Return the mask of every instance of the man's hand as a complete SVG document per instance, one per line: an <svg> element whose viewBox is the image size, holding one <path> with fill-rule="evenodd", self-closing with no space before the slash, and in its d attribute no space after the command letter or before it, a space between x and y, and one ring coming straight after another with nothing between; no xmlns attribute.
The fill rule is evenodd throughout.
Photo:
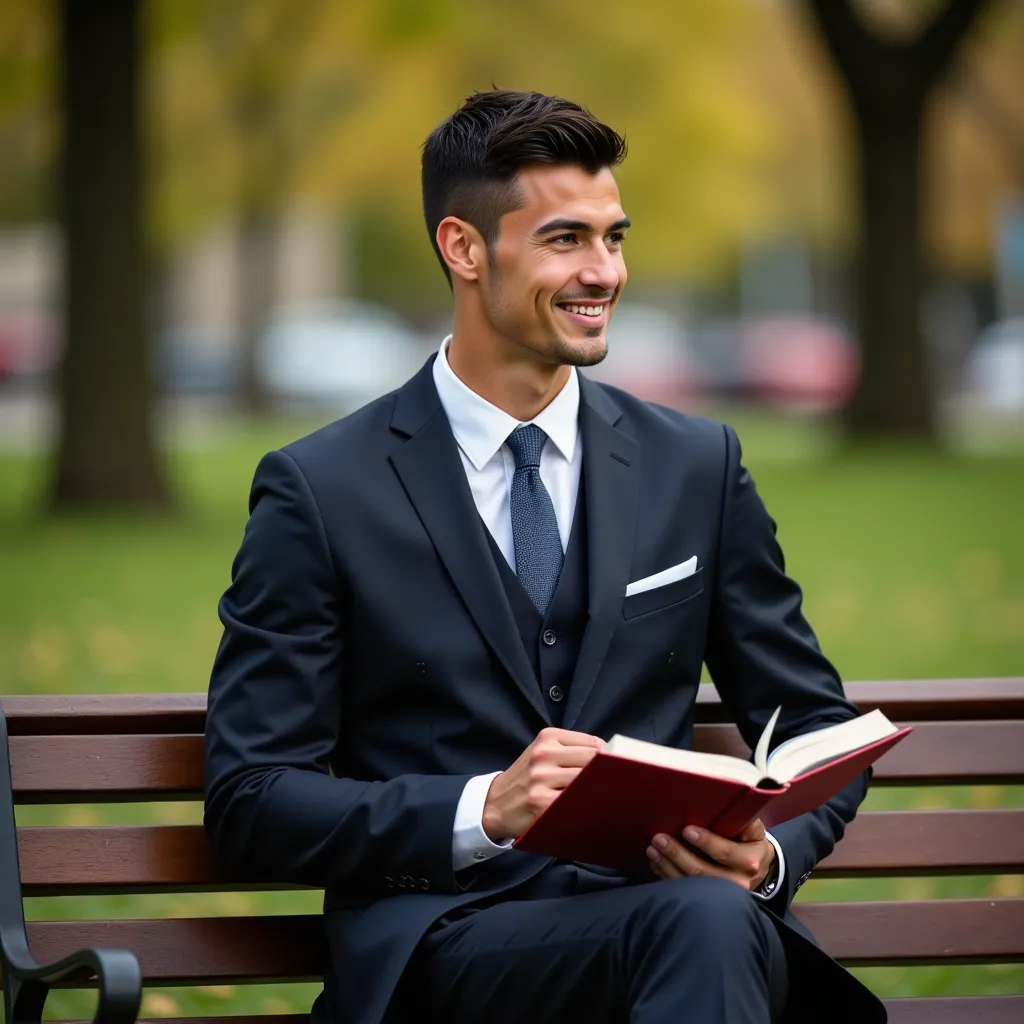
<svg viewBox="0 0 1024 1024"><path fill-rule="evenodd" d="M508 769L492 781L483 810L482 825L485 833L493 842L520 836L569 784L579 772L604 745L604 741L595 736L551 727L541 731L533 742Z"/></svg>
<svg viewBox="0 0 1024 1024"><path fill-rule="evenodd" d="M654 873L664 879L703 875L726 878L748 890L756 890L768 875L775 856L775 849L766 837L763 823L759 819L747 825L736 841L723 838L708 830L689 827L683 830L683 837L689 844L702 852L705 857L699 855L680 842L664 834L655 835L647 851Z"/></svg>

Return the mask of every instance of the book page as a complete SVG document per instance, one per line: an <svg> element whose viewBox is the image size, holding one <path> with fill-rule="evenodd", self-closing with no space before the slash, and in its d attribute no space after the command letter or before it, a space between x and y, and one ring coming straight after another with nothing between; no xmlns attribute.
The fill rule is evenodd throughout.
<svg viewBox="0 0 1024 1024"><path fill-rule="evenodd" d="M726 779L754 786L761 780L761 773L755 765L732 756L672 748L616 734L606 745L604 753L697 774Z"/></svg>
<svg viewBox="0 0 1024 1024"><path fill-rule="evenodd" d="M899 731L880 710L876 709L866 715L809 733L791 738L779 746L769 755L767 763L770 777L781 783L788 782L813 768L868 745Z"/></svg>
<svg viewBox="0 0 1024 1024"><path fill-rule="evenodd" d="M768 754L772 733L782 709L779 705L775 710L761 735L756 746L753 756L753 762L762 777L768 777L769 773L768 764Z"/></svg>

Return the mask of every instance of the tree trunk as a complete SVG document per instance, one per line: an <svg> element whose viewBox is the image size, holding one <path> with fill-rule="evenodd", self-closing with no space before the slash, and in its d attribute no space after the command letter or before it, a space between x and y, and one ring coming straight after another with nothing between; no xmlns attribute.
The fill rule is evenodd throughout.
<svg viewBox="0 0 1024 1024"><path fill-rule="evenodd" d="M167 508L172 501L155 446L151 419L153 402L152 355L148 343L140 123L139 40L139 0L60 0L61 94L64 136L60 188L65 238L64 295L64 353L60 373L60 440L50 499L55 510L95 507Z"/></svg>
<svg viewBox="0 0 1024 1024"><path fill-rule="evenodd" d="M242 408L253 416L265 413L270 405L267 391L257 371L257 348L260 335L265 328L276 298L277 282L278 241L280 232L279 217L275 212L250 207L242 209L237 234L238 321L240 338L241 374L238 397Z"/></svg>
<svg viewBox="0 0 1024 1024"><path fill-rule="evenodd" d="M958 47L989 0L950 0L927 21L916 38L902 42L884 40L869 30L856 14L852 0L804 0L816 21L848 93L857 126L860 164L860 246L858 254L858 326L863 359L861 386L845 413L852 437L936 437L936 424L927 350L918 319L924 284L924 261L921 225L921 193L925 185L921 164L921 144L927 99L950 65Z"/></svg>
<svg viewBox="0 0 1024 1024"><path fill-rule="evenodd" d="M923 289L924 259L922 249L920 148L923 118L921 105L910 103L885 111L862 112L859 116L860 154L860 219L864 229L858 255L857 306L862 357L862 384L845 412L852 436L934 437L935 427L927 349L919 320L919 304Z"/></svg>

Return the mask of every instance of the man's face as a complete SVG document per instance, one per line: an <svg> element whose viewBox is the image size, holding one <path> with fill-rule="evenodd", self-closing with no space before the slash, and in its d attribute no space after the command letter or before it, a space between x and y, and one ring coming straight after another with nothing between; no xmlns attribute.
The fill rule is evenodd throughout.
<svg viewBox="0 0 1024 1024"><path fill-rule="evenodd" d="M607 353L606 331L610 315L627 278L621 247L629 222L622 211L617 183L609 168L592 175L579 167L537 165L520 171L517 181L523 200L523 206L502 216L499 235L491 250L491 266L483 291L488 315L496 331L505 339L553 364L587 366L600 362Z"/></svg>

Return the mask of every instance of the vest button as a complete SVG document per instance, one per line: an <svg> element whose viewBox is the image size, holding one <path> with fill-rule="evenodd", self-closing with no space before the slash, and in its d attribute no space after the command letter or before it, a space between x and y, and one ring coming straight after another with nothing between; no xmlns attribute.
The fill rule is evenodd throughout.
<svg viewBox="0 0 1024 1024"><path fill-rule="evenodd" d="M549 698L554 702L559 702L563 700L564 696L564 691L558 685L554 685L549 689L548 694Z"/></svg>
<svg viewBox="0 0 1024 1024"><path fill-rule="evenodd" d="M547 628L542 635L542 640L545 645L552 646L556 643L557 637L553 630Z"/></svg>

